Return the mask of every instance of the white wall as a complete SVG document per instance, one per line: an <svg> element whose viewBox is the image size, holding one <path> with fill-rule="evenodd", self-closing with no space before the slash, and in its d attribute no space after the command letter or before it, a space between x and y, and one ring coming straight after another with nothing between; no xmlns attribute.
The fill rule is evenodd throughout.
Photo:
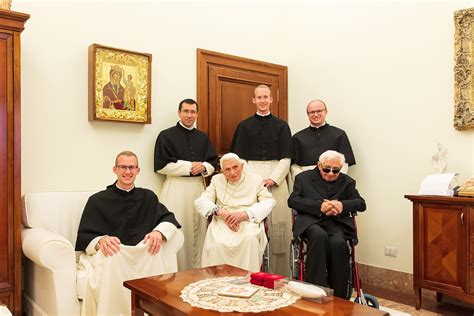
<svg viewBox="0 0 474 316"><path fill-rule="evenodd" d="M31 14L22 38L22 191L101 189L115 180L111 170L115 154L124 149L131 149L139 155L142 169L137 185L159 190L161 182L153 172L153 151L155 139L159 131L177 122L176 110L179 99L196 97L196 48L202 48L289 66L289 123L294 133L308 125L304 107L309 99L320 98L325 99L329 107L328 122L345 129L355 150L357 165L351 169L351 175L357 179L360 192L366 199L369 209L358 217L360 240L357 259L363 263L412 273L412 222L411 203L403 198L404 194L415 194L423 177L434 172L430 157L437 150L436 143L442 142L449 150L449 171L460 173L462 182L473 174L473 131L458 132L453 129L453 50L454 34L453 11L474 6L472 1L431 1L378 3L374 2L268 1L175 1L102 3L98 2L70 3L17 0L13 4L14 10ZM110 122L88 122L87 117L87 48L93 43L153 54L152 89L152 125L144 125ZM398 258L385 257L382 252L385 245L398 246Z"/></svg>

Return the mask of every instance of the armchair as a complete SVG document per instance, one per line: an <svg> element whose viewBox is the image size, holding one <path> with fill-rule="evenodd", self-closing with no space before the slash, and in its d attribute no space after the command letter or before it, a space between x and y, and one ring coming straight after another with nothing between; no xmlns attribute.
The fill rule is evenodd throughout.
<svg viewBox="0 0 474 316"><path fill-rule="evenodd" d="M97 191L78 191L76 192L43 192L26 194L23 198L23 212L22 247L24 255L23 266L24 291L23 296L23 309L26 315L80 315L81 301L84 289L85 277L79 274L75 266L81 252L75 252L74 248L79 224L84 207L88 198ZM170 261L171 272L177 272L176 252L181 248L184 241L183 233L178 230L173 238L166 243L161 249Z"/></svg>

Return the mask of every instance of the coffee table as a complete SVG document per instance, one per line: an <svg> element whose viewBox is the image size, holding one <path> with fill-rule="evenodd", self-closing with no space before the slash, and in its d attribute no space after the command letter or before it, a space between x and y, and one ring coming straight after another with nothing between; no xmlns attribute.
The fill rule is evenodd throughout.
<svg viewBox="0 0 474 316"><path fill-rule="evenodd" d="M188 285L192 283L203 279L230 276L244 276L248 274L248 271L228 265L220 265L210 267L138 279L125 281L124 286L131 290L132 298L132 315L143 316L144 312L154 315L230 315L250 315L255 316L255 313L222 313L215 311L198 308L186 303L180 298L181 290ZM262 315L322 315L326 316L351 315L369 316L384 315L389 315L388 313L342 299L335 297L333 301L321 304L300 299L295 303L289 306L273 311L258 313Z"/></svg>

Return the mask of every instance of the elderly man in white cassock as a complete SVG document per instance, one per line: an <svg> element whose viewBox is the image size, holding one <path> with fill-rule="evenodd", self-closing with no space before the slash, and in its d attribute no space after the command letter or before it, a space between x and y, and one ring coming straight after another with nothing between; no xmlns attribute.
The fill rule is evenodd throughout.
<svg viewBox="0 0 474 316"><path fill-rule="evenodd" d="M263 253L267 243L263 221L270 213L277 203L265 186L263 180L260 176L243 170L243 162L235 153L227 153L220 159L221 173L213 177L209 186L194 203L198 212L205 217L212 216L212 220L209 224L204 243L202 254L202 267L223 264L229 264L253 272L259 271L261 266Z"/></svg>

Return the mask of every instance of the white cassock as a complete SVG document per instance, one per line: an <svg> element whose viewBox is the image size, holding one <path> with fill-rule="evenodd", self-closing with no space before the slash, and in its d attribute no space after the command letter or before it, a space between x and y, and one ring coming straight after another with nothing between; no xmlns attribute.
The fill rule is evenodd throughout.
<svg viewBox="0 0 474 316"><path fill-rule="evenodd" d="M92 240L85 252L80 255L78 266L78 282L84 281L83 293L78 293L82 298L81 316L88 316L96 315L101 316L131 315L131 291L123 286L123 281L175 272L177 271L176 261L169 260L169 256L174 254L170 254L167 250L167 242L163 243L162 247L158 253L154 255L149 255L147 251L147 245L142 242L135 246L120 245L120 251L115 255L106 257L101 251L96 251L95 246L102 235ZM177 228L171 223L162 222L156 228L170 241L174 234Z"/></svg>
<svg viewBox="0 0 474 316"><path fill-rule="evenodd" d="M223 174L216 175L212 178L211 183L198 199L194 202L197 210L204 218L212 214L212 210L216 205L231 212L247 211L250 220L242 221L237 232L232 231L221 217L214 216L207 230L202 253L202 267L223 264L229 264L253 272L260 271L263 255L267 242L263 220L269 215L276 203L272 195L263 185L263 179L258 175L243 171L240 180L234 183L229 183Z"/></svg>
<svg viewBox="0 0 474 316"><path fill-rule="evenodd" d="M192 162L183 160L179 160L175 163L169 163L157 172L167 176L163 186L159 199L170 211L174 213L175 217L182 227L181 230L184 234L185 242L182 248L178 253L178 265L179 271L200 267L201 252L207 227L206 220L194 212L194 200L198 198L205 189L205 181L203 176L189 176L191 168ZM202 162L206 169L206 175L211 175L214 171L214 167L206 162Z"/></svg>
<svg viewBox="0 0 474 316"><path fill-rule="evenodd" d="M269 189L276 201L276 206L273 210L268 222L270 227L269 231L270 245L270 272L282 275L289 275L289 264L290 260L289 251L292 238L292 222L291 211L286 204L289 197L288 185L286 179L289 172L290 162L290 158L285 158L280 160L258 161L248 160L245 165L245 170L259 175L264 179L270 178L277 184Z"/></svg>

